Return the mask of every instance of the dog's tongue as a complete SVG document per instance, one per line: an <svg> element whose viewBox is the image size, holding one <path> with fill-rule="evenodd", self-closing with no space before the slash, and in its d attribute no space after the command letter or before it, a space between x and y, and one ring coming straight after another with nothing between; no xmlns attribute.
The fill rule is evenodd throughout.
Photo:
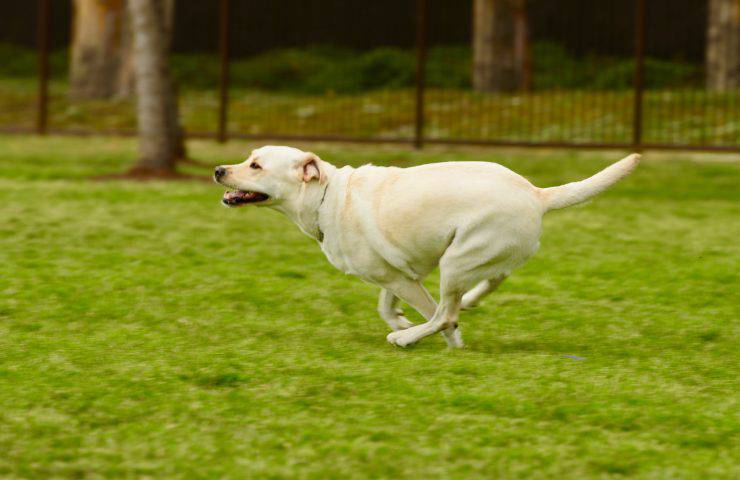
<svg viewBox="0 0 740 480"><path fill-rule="evenodd" d="M264 201L269 198L267 195L257 192L236 190L238 191L228 191L223 194L222 203L232 206L236 206Z"/></svg>
<svg viewBox="0 0 740 480"><path fill-rule="evenodd" d="M252 192L234 191L228 191L224 193L223 199L229 201L240 199L247 199L252 196Z"/></svg>

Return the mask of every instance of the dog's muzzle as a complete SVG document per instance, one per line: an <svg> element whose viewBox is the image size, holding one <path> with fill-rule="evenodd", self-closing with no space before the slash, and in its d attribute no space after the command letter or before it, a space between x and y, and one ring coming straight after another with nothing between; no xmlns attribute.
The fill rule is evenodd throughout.
<svg viewBox="0 0 740 480"><path fill-rule="evenodd" d="M214 181L219 182L221 178L225 176L227 174L227 170L224 166L219 166L215 168L214 175Z"/></svg>

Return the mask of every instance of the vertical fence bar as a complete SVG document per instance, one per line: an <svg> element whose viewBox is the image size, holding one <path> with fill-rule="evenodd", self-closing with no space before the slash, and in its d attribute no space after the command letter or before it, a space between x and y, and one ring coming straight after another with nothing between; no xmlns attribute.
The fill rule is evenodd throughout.
<svg viewBox="0 0 740 480"><path fill-rule="evenodd" d="M645 0L635 0L635 49L634 53L635 57L634 88L633 123L632 142L633 146L638 148L642 145L643 115L644 72L645 40Z"/></svg>
<svg viewBox="0 0 740 480"><path fill-rule="evenodd" d="M37 35L37 79L38 83L37 100L36 131L39 134L46 134L48 122L48 94L49 72L49 54L50 20L51 0L38 0Z"/></svg>
<svg viewBox="0 0 740 480"><path fill-rule="evenodd" d="M227 127L228 105L229 71L229 34L230 4L229 0L220 0L219 5L219 52L220 58L219 95L219 105L218 128L217 137L219 142L226 142L228 135Z"/></svg>
<svg viewBox="0 0 740 480"><path fill-rule="evenodd" d="M424 141L424 130L425 110L424 106L425 94L426 65L427 43L427 0L417 0L416 5L416 49L415 102L415 127L414 144L415 148L422 148Z"/></svg>

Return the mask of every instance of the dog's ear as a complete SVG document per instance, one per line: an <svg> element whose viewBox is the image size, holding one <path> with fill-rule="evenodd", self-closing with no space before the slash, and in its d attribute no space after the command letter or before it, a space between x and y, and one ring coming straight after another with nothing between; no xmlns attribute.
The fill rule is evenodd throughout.
<svg viewBox="0 0 740 480"><path fill-rule="evenodd" d="M305 158L302 163L302 178L303 182L309 182L315 179L321 181L323 180L322 175L321 169L319 164L320 160L318 156L314 154L309 152Z"/></svg>

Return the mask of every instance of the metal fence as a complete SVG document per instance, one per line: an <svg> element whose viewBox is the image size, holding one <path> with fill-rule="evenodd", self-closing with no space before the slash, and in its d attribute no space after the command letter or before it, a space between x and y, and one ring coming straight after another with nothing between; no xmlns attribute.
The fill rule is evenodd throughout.
<svg viewBox="0 0 740 480"><path fill-rule="evenodd" d="M385 2L319 0L311 2L292 2L292 9L278 8L279 1L221 0L199 3L205 13L202 18L188 18L188 30L176 28L175 37L193 36L193 26L207 21L212 40L190 61L190 80L202 69L205 85L180 84L180 104L185 130L189 136L213 137L223 141L233 138L257 138L411 143L419 147L425 144L465 144L609 148L651 148L740 151L740 89L707 90L704 61L707 2L692 0L656 1L638 0L620 1L566 0L554 2L532 0L526 3L526 78L520 87L506 92L475 89L471 84L472 1L434 0L398 0L391 15ZM135 130L134 102L125 99L77 103L67 98L63 63L51 64L50 28L57 2L38 0L38 88L33 96L15 97L12 107L27 112L26 120L35 109L33 122L0 119L0 129L44 133L92 134L99 133L132 134ZM261 39L252 47L244 47L250 36ZM373 29L381 21L384 30Z"/></svg>

